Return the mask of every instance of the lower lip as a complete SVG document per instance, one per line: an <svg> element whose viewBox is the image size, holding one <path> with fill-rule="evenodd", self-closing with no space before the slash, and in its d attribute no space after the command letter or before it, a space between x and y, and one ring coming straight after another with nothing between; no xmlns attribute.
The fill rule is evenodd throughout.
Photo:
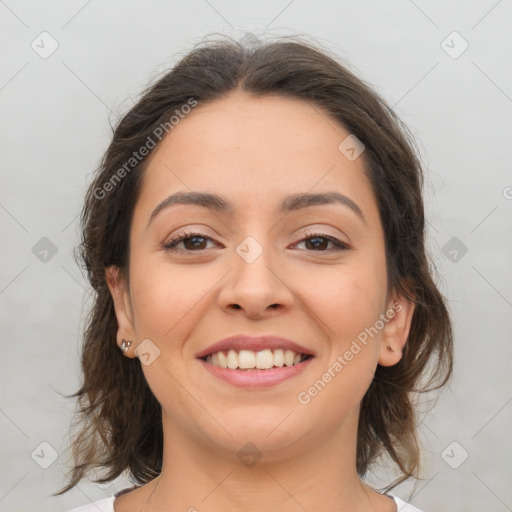
<svg viewBox="0 0 512 512"><path fill-rule="evenodd" d="M309 365L313 359L313 356L295 366L287 367L285 366L267 370L235 370L227 368L218 367L199 359L205 369L216 377L238 387L254 388L265 387L269 387L296 376L302 373Z"/></svg>

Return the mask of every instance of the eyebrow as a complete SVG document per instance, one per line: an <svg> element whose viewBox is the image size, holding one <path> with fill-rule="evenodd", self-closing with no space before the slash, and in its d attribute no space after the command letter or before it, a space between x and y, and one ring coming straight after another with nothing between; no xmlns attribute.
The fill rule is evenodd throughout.
<svg viewBox="0 0 512 512"><path fill-rule="evenodd" d="M366 220L359 206L350 198L342 194L335 192L329 192L325 193L301 193L289 195L282 199L277 208L277 212L283 214L309 207L321 205L334 204L339 204L349 207L366 225ZM199 206L232 216L234 213L233 205L225 198L217 194L201 192L178 192L169 196L157 205L151 214L148 222L148 226L157 215L162 211L176 205L194 205Z"/></svg>

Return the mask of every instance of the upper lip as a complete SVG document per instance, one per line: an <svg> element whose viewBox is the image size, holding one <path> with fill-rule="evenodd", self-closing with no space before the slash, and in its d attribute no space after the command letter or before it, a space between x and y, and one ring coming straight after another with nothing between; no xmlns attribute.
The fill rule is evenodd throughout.
<svg viewBox="0 0 512 512"><path fill-rule="evenodd" d="M227 351L231 349L238 351L243 350L248 350L256 352L267 349L273 350L277 349L290 350L300 353L315 356L313 351L293 341L280 337L272 335L262 335L254 336L241 334L225 338L207 347L196 354L196 358L202 358L213 353L221 351Z"/></svg>

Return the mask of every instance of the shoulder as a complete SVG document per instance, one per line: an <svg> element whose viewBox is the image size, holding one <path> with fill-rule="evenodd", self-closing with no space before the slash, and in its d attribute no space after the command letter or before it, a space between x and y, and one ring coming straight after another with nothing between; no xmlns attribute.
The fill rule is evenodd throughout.
<svg viewBox="0 0 512 512"><path fill-rule="evenodd" d="M422 512L421 510L395 496L392 496L395 501L397 505L397 512Z"/></svg>
<svg viewBox="0 0 512 512"><path fill-rule="evenodd" d="M100 500L90 504L78 507L66 512L114 512L114 508L113 506L115 498L116 497L112 496L111 497Z"/></svg>
<svg viewBox="0 0 512 512"><path fill-rule="evenodd" d="M115 496L110 497L67 511L68 512L114 512L113 503L114 505ZM397 512L422 512L421 510L393 495L392 497L397 505Z"/></svg>

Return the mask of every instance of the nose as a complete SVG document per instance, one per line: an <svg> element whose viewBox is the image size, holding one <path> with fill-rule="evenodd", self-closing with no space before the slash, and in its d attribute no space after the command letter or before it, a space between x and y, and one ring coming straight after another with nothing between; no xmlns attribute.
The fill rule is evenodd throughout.
<svg viewBox="0 0 512 512"><path fill-rule="evenodd" d="M280 314L291 307L294 299L294 295L286 278L285 269L272 263L279 260L272 257L271 250L262 246L253 237L247 237L236 249L233 253L232 262L232 269L227 275L218 297L220 307L231 314L238 311L251 319L258 319L269 315Z"/></svg>

